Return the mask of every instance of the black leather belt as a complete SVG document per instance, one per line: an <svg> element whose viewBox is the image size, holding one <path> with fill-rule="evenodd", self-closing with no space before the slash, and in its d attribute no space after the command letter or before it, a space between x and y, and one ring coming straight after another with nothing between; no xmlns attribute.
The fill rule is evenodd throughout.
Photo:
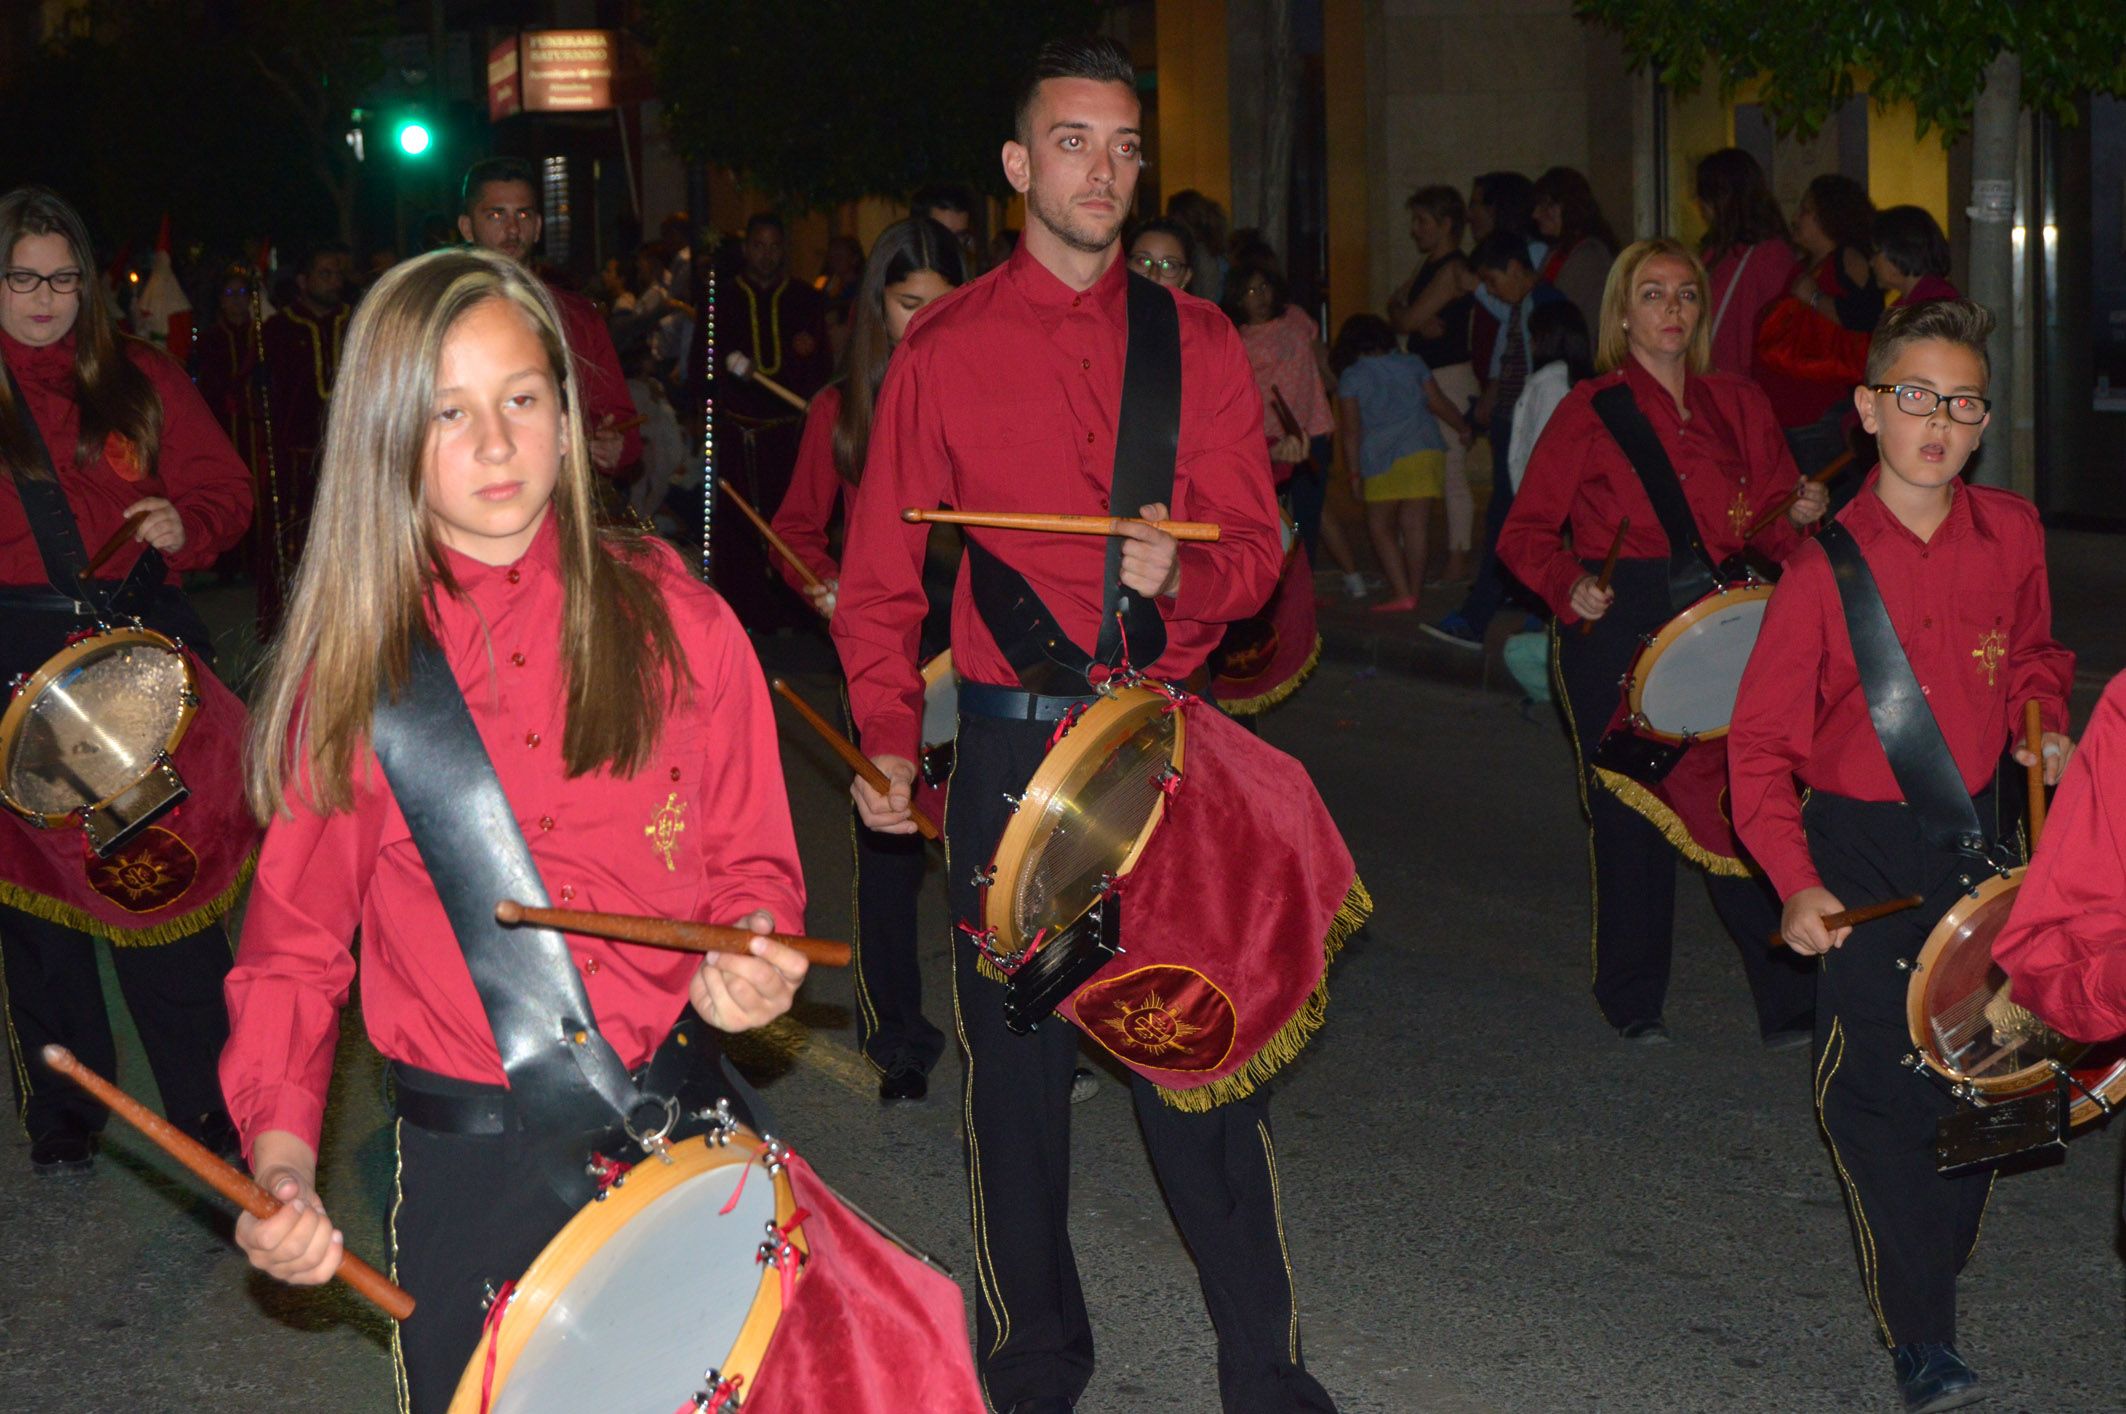
<svg viewBox="0 0 2126 1414"><path fill-rule="evenodd" d="M72 617L93 617L97 606L80 603L48 587L38 586L0 586L0 608L66 615Z"/></svg>
<svg viewBox="0 0 2126 1414"><path fill-rule="evenodd" d="M464 1136L500 1136L520 1124L519 1109L510 1088L454 1078L395 1061L389 1067L394 1086L394 1112L397 1118L431 1132ZM684 1018L648 1062L629 1074L641 1092L660 1111L663 1097L680 1097L700 1065L702 1074L714 1074L715 1046L706 1042L697 1019ZM641 1129L655 1128L660 1115L648 1113L631 1117Z"/></svg>
<svg viewBox="0 0 2126 1414"><path fill-rule="evenodd" d="M1098 701L1097 695L1048 695L994 685L963 680L958 685L957 703L960 715L1009 720L1056 722L1077 707Z"/></svg>

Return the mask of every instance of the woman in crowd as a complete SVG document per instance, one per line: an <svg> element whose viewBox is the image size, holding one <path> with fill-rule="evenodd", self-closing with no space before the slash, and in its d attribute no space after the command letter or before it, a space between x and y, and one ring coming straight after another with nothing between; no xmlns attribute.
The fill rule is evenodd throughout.
<svg viewBox="0 0 2126 1414"><path fill-rule="evenodd" d="M1874 207L1858 181L1829 172L1812 180L1795 215L1794 237L1803 255L1789 290L1790 297L1823 319L1862 335L1871 334L1883 309L1883 290L1869 265ZM1781 342L1792 337L1792 326L1785 320L1768 320L1759 332L1756 378L1770 398L1801 472L1809 475L1828 465L1845 451L1853 380L1799 375L1783 366Z"/></svg>
<svg viewBox="0 0 2126 1414"><path fill-rule="evenodd" d="M1551 246L1537 273L1573 301L1589 327L1598 319L1603 288L1618 246L1615 235L1601 211L1588 178L1575 169L1559 165L1546 171L1535 180L1532 214L1538 234Z"/></svg>
<svg viewBox="0 0 2126 1414"><path fill-rule="evenodd" d="M1761 166L1747 153L1734 147L1712 152L1697 165L1695 191L1700 213L1708 226L1700 252L1709 277L1707 319L1711 370L1748 377L1752 373L1757 329L1767 309L1785 293L1791 281L1794 258L1788 228Z"/></svg>
<svg viewBox="0 0 2126 1414"><path fill-rule="evenodd" d="M1467 413L1481 392L1471 353L1471 323L1478 280L1462 248L1467 208L1458 190L1437 184L1418 189L1407 201L1412 239L1422 259L1409 281L1391 297L1387 314L1392 328L1405 337L1407 351L1422 359L1452 406ZM1443 478L1448 552L1442 580L1461 583L1469 579L1474 507L1466 470L1467 449L1444 425L1440 430L1447 450Z"/></svg>

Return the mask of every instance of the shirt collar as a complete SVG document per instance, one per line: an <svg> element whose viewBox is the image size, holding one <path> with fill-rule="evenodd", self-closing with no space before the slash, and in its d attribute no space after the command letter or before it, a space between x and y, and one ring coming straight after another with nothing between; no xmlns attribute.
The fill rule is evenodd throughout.
<svg viewBox="0 0 2126 1414"><path fill-rule="evenodd" d="M71 389L75 375L75 356L77 331L71 329L65 336L47 345L28 345L0 331L0 355L19 380L27 384Z"/></svg>
<svg viewBox="0 0 2126 1414"><path fill-rule="evenodd" d="M1064 283L1034 257L1023 240L1015 248L1005 267L1006 277L1041 317L1055 318L1088 304L1120 328L1126 326L1125 296L1129 274L1126 262L1118 256L1095 284L1081 294Z"/></svg>
<svg viewBox="0 0 2126 1414"><path fill-rule="evenodd" d="M528 548L515 562L492 566L445 545L437 546L445 566L462 593L485 613L505 599L522 596L525 584L559 580L560 568L557 516L551 506Z"/></svg>
<svg viewBox="0 0 2126 1414"><path fill-rule="evenodd" d="M1851 527L1856 531L1872 531L1871 540L1876 535L1894 535L1916 547L1928 547L1958 541L1971 533L1973 526L1970 495L1961 477L1951 483L1952 497L1949 513L1930 540L1922 540L1894 514L1874 491L1883 472L1879 463L1870 470L1848 513L1858 517L1858 523Z"/></svg>
<svg viewBox="0 0 2126 1414"><path fill-rule="evenodd" d="M1628 349L1621 367L1626 381L1643 410L1651 407L1661 416L1665 424L1672 426L1680 424L1675 402L1669 391ZM1684 405L1695 413L1698 400L1703 387L1702 380L1686 372Z"/></svg>

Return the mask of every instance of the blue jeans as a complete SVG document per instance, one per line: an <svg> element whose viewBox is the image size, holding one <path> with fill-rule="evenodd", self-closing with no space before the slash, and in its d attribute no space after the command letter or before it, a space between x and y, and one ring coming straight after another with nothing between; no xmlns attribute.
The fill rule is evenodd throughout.
<svg viewBox="0 0 2126 1414"><path fill-rule="evenodd" d="M1491 494L1484 521L1480 559L1471 588L1457 612L1481 640L1492 618L1507 599L1514 585L1496 554L1498 538L1514 497L1506 464L1511 424L1511 409L1494 417L1487 431L1492 450L1492 475Z"/></svg>

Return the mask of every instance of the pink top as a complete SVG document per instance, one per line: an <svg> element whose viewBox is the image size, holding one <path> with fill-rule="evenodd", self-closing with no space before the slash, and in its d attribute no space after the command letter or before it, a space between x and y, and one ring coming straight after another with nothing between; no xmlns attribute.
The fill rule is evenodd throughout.
<svg viewBox="0 0 2126 1414"><path fill-rule="evenodd" d="M1715 321L1711 337L1711 364L1713 371L1748 377L1753 371L1756 334L1766 310L1785 295L1793 279L1797 263L1791 247L1783 239L1773 238L1749 247L1738 246L1708 261L1709 301L1703 317Z"/></svg>
<svg viewBox="0 0 2126 1414"><path fill-rule="evenodd" d="M1239 333L1264 403L1264 435L1274 443L1287 434L1271 397L1273 387L1279 391L1290 411L1308 437L1326 435L1334 429L1334 420L1312 347L1319 336L1314 322L1297 305L1288 305L1281 316L1264 324L1243 326Z"/></svg>

